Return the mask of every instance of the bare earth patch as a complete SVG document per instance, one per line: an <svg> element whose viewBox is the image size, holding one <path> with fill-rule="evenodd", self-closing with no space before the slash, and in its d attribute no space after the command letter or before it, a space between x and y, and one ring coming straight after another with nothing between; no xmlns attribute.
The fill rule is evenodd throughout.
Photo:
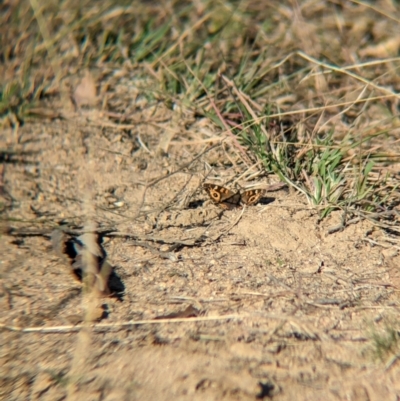
<svg viewBox="0 0 400 401"><path fill-rule="evenodd" d="M164 130L149 128L138 145L128 133L89 124L79 119L75 123L63 122L26 126L20 129L18 149L25 152L17 161L5 163L4 180L9 202L8 223L0 243L1 261L1 396L8 400L59 400L63 399L118 400L251 400L271 397L276 400L394 400L400 397L400 367L398 358L379 358L372 336L396 322L398 291L391 278L398 276L398 257L395 249L374 246L374 239L381 234L365 220L330 235L329 228L340 224L341 214L336 213L319 223L317 212L298 195L285 188L275 192L268 192L259 205L224 212L208 201L201 184L213 163L212 177L233 178L243 172L239 166L224 167L224 163L235 158L235 152L217 147L208 152L204 142L192 147L171 143L168 158L152 148ZM82 286L72 275L69 268L51 248L50 235L53 228L66 223L72 239L87 219L82 204L89 187L103 247L113 268L119 294L102 300L105 317L91 328L82 328ZM1 139L3 147L13 139L12 131L3 131ZM184 139L190 134L170 125ZM201 124L190 129L204 133ZM267 187L270 183L261 177L259 182Z"/></svg>

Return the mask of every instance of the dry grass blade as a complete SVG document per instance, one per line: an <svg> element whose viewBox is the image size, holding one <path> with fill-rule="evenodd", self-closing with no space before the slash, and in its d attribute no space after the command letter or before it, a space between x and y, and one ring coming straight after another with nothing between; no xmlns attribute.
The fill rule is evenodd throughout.
<svg viewBox="0 0 400 401"><path fill-rule="evenodd" d="M95 331L100 332L118 330L125 330L137 325L151 325L155 324L157 325L173 323L185 323L202 322L224 320L240 320L246 318L246 315L231 314L229 315L182 318L158 319L154 319L131 321L125 322L103 323L92 324L90 328ZM27 328L12 326L8 326L1 324L0 327L7 330L28 333L33 333L37 332L45 334L58 333L68 333L80 331L86 327L88 327L84 324L47 327L25 327Z"/></svg>

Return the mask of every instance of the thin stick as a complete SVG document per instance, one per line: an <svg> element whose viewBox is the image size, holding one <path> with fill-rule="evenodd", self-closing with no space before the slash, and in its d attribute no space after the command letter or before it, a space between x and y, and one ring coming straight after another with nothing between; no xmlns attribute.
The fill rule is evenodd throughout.
<svg viewBox="0 0 400 401"><path fill-rule="evenodd" d="M90 325L88 326L94 331L105 331L109 329L122 329L137 325L172 323L184 323L199 322L223 320L240 319L247 317L243 315L233 314L231 315L203 317L184 318L170 319L154 319L133 321L116 323L101 323ZM8 326L4 324L0 324L0 328L12 331L24 333L41 333L45 334L52 333L67 333L79 331L83 328L87 327L86 323L75 325L67 325L47 327L29 327L25 328L17 326Z"/></svg>

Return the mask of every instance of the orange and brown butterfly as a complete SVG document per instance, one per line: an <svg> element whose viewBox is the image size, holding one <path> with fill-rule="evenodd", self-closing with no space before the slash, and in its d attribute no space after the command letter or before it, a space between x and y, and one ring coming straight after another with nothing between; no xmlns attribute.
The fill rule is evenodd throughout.
<svg viewBox="0 0 400 401"><path fill-rule="evenodd" d="M203 187L207 192L213 202L213 203L226 210L232 209L238 207L242 204L249 205L254 205L261 199L265 192L265 189L258 189L246 190L242 193L233 191L229 189L219 185L208 183L204 183Z"/></svg>
<svg viewBox="0 0 400 401"><path fill-rule="evenodd" d="M241 203L247 205L254 205L258 203L265 193L267 191L264 189L248 189L250 190L245 190L241 195Z"/></svg>

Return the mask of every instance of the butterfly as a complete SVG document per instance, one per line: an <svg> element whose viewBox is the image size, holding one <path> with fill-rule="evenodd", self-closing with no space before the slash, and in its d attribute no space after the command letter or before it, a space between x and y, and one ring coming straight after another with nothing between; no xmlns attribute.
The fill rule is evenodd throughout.
<svg viewBox="0 0 400 401"><path fill-rule="evenodd" d="M247 205L254 205L261 199L265 192L265 189L254 189L246 190L242 193L233 191L225 187L214 184L208 183L204 183L203 187L207 192L213 202L213 203L226 210L232 209L238 207L242 204Z"/></svg>

